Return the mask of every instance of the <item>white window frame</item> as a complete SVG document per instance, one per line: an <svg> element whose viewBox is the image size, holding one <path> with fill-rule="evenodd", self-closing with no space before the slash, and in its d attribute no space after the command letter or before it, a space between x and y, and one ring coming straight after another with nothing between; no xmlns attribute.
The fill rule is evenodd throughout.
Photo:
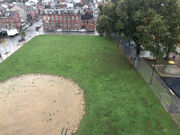
<svg viewBox="0 0 180 135"><path fill-rule="evenodd" d="M76 21L78 21L79 17L77 15L76 17Z"/></svg>

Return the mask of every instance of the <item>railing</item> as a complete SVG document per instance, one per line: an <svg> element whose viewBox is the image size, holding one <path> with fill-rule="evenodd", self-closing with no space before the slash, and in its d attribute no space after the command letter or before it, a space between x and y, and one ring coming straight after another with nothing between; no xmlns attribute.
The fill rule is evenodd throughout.
<svg viewBox="0 0 180 135"><path fill-rule="evenodd" d="M180 128L180 100L166 84L162 80L156 72L154 72L153 78L152 75L153 70L152 67L148 64L146 62L143 58L136 58L136 49L134 48L135 44L127 40L125 40L122 38L117 34L112 34L112 36L117 42L119 47L122 48L123 51L129 60L145 81L151 89L165 109L172 117L172 118L177 124ZM151 76L152 78L152 83L150 83L151 81Z"/></svg>

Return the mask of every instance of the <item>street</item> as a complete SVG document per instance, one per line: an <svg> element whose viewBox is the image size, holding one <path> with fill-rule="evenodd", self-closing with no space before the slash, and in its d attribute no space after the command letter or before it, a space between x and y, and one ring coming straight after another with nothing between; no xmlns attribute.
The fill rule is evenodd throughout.
<svg viewBox="0 0 180 135"><path fill-rule="evenodd" d="M25 41L23 41L19 43L18 40L21 38L20 35L18 35L14 37L10 38L11 37L6 37L6 40L5 38L7 45L8 46L4 46L1 42L0 45L0 55L1 53L0 63L16 51L21 47L22 47L22 45L30 40L37 35L43 34L44 33L43 30L42 24L41 20L40 20L36 22L31 26L25 30L26 34ZM36 32L35 28L37 26L41 26L41 27L38 32L37 30Z"/></svg>
<svg viewBox="0 0 180 135"><path fill-rule="evenodd" d="M34 37L38 35L45 34L62 35L93 35L91 36L96 35L96 36L99 35L97 31L93 32L44 32L43 30L42 21L40 20L37 22L36 22L31 26L25 30L26 34L25 41L19 42L17 41L21 38L20 35L18 35L14 37L10 38L11 37L6 37L6 40L5 38L7 45L8 46L4 46L3 43L0 43L0 53L1 55L0 60L0 64L3 61L12 54L20 48L27 42L33 38ZM35 28L37 26L41 26L41 27L37 32Z"/></svg>

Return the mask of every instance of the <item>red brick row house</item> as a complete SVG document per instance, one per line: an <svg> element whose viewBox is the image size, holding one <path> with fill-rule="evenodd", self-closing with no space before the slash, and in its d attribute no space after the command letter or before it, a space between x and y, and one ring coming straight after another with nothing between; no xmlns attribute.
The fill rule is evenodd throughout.
<svg viewBox="0 0 180 135"><path fill-rule="evenodd" d="M94 20L92 15L90 15L88 16L86 12L86 14L71 12L72 13L66 12L54 12L52 9L51 12L47 13L44 13L42 16L43 27L44 31L52 31L59 30L59 29L63 31L78 31L84 29L87 31L94 31L95 27L95 20ZM85 17L86 16L88 17Z"/></svg>
<svg viewBox="0 0 180 135"><path fill-rule="evenodd" d="M39 3L38 5L37 3L37 7L38 9L39 15L42 15L44 12L44 6L43 5Z"/></svg>
<svg viewBox="0 0 180 135"><path fill-rule="evenodd" d="M30 11L31 18L32 20L36 20L36 19L38 15L37 11L38 12L36 9L31 8Z"/></svg>
<svg viewBox="0 0 180 135"><path fill-rule="evenodd" d="M81 27L82 29L86 29L86 31L93 31L94 33L95 25L95 20L87 19L86 20L82 20Z"/></svg>
<svg viewBox="0 0 180 135"><path fill-rule="evenodd" d="M21 27L21 20L20 16L17 12L13 11L3 11L5 12L0 12L0 26L5 29L12 29L17 28L17 29Z"/></svg>
<svg viewBox="0 0 180 135"><path fill-rule="evenodd" d="M62 29L63 31L70 30L79 30L81 29L80 22L81 16L79 15L67 15L64 14L60 15L43 15L42 18L43 26L45 31L49 30L53 30Z"/></svg>

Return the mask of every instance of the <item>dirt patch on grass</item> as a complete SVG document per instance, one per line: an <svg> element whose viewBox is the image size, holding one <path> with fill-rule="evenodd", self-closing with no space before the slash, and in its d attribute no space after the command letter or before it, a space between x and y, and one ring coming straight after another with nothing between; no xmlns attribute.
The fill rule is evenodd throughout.
<svg viewBox="0 0 180 135"><path fill-rule="evenodd" d="M2 83L0 83L0 135L55 135L64 134L69 135L77 131L80 122L84 114L84 102L83 93L81 89L74 83L71 80L56 76L36 74L31 74L27 75L23 75L19 77L9 79Z"/></svg>
<svg viewBox="0 0 180 135"><path fill-rule="evenodd" d="M155 121L157 127L161 130L163 130L163 128L159 121L155 118L152 119Z"/></svg>
<svg viewBox="0 0 180 135"><path fill-rule="evenodd" d="M148 105L148 102L145 97L141 97L142 102L146 105Z"/></svg>

